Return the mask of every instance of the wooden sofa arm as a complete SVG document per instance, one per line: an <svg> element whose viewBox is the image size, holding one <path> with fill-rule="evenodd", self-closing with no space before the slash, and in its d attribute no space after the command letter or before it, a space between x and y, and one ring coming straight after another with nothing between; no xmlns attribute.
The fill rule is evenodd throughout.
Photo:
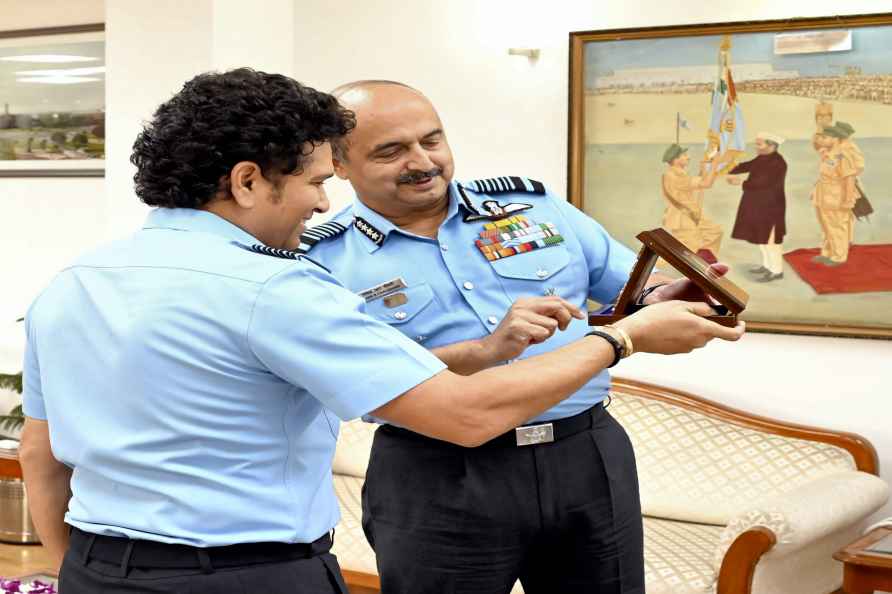
<svg viewBox="0 0 892 594"><path fill-rule="evenodd" d="M781 421L756 415L736 409L681 391L625 378L613 377L612 384L615 391L661 401L677 406L694 410L702 414L740 426L772 434L830 444L847 450L853 458L857 469L875 475L879 475L879 462L876 450L870 441L859 435Z"/></svg>
<svg viewBox="0 0 892 594"><path fill-rule="evenodd" d="M740 534L730 546L723 560L718 576L716 594L741 594L750 592L757 563L776 543L776 537L773 531L764 527L756 526Z"/></svg>

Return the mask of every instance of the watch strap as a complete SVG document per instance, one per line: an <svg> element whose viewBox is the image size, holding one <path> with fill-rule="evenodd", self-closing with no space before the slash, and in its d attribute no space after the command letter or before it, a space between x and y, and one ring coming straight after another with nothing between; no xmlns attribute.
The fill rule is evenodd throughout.
<svg viewBox="0 0 892 594"><path fill-rule="evenodd" d="M606 340L612 347L614 351L614 361L607 367L609 368L613 367L622 359L623 351L623 345L613 336L605 331L595 329L587 333L586 336L597 336Z"/></svg>

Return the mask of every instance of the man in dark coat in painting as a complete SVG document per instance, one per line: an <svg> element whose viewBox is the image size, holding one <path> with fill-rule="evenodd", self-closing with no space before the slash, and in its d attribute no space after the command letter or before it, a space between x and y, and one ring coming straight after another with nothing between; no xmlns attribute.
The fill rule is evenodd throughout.
<svg viewBox="0 0 892 594"><path fill-rule="evenodd" d="M729 172L728 182L736 185L742 182L743 192L731 238L744 240L759 246L762 257L762 265L749 271L760 276L756 282L769 282L783 278L783 239L786 233L785 218L786 205L785 182L787 163L777 151L784 139L776 135L762 132L756 137L756 149L758 154L754 159L740 164ZM748 174L746 181L741 177L733 177L739 174Z"/></svg>

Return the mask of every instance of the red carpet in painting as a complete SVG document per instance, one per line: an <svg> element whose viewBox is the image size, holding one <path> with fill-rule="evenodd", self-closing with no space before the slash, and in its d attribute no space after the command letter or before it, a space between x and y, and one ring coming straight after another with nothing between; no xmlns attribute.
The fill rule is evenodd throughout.
<svg viewBox="0 0 892 594"><path fill-rule="evenodd" d="M812 258L820 254L820 250L816 248L795 250L784 254L784 258L803 280L809 284L819 294L837 293L892 292L892 244L878 244L876 245L852 245L847 262L833 268L812 261Z"/></svg>

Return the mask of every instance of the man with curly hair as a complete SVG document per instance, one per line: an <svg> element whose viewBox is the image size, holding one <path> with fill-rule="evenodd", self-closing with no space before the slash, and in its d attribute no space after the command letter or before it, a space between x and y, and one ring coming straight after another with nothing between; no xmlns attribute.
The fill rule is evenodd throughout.
<svg viewBox="0 0 892 594"><path fill-rule="evenodd" d="M65 594L97 593L346 592L328 536L339 519L330 471L339 421L370 413L431 437L464 445L477 445L551 406L619 357L617 348L604 337L589 336L537 360L468 377L449 372L436 356L363 311L364 300L343 288L327 270L289 250L311 215L329 208L323 185L333 172L330 144L353 128L353 116L332 98L283 76L241 69L197 76L159 108L135 142L133 156L137 196L154 208L141 231L81 257L53 279L28 311L23 401L26 420L20 453L34 521L47 549L63 563L60 577ZM703 344L707 336L688 342L640 335L652 316L673 318L698 328L705 307L676 304L630 317L623 328L642 350L673 352ZM556 297L545 314L563 328L580 310Z"/></svg>

